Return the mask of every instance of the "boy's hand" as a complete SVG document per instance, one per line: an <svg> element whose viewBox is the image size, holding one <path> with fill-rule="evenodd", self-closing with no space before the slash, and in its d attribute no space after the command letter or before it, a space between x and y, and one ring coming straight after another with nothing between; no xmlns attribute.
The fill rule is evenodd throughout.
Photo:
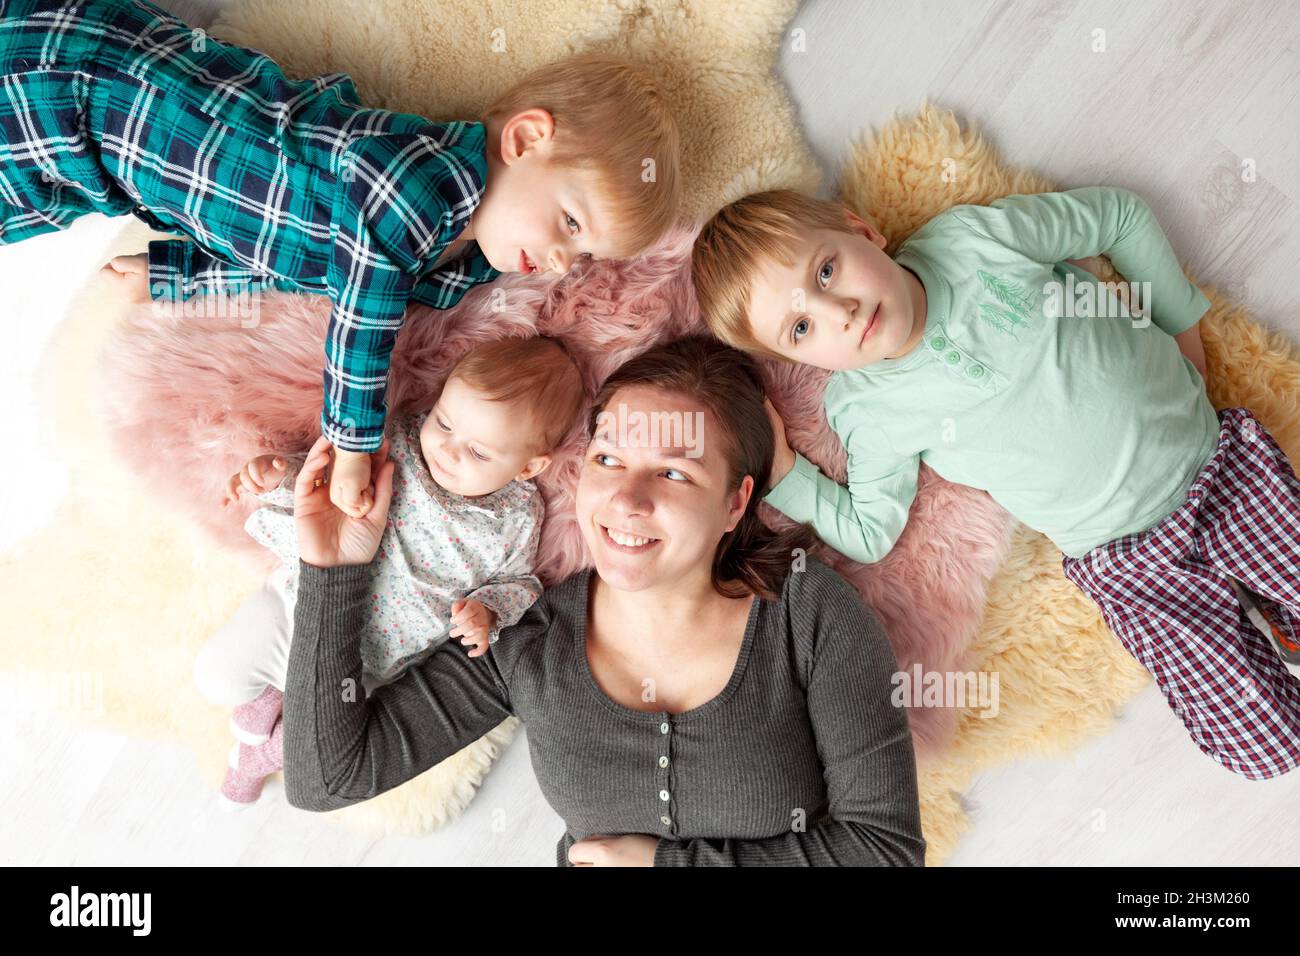
<svg viewBox="0 0 1300 956"><path fill-rule="evenodd" d="M795 456L786 439L785 428L783 420L769 399L765 397L764 402L767 413L773 429L775 447L771 474L765 492L776 486L795 465Z"/></svg>
<svg viewBox="0 0 1300 956"><path fill-rule="evenodd" d="M244 465L240 472L235 473L228 481L222 503L223 508L237 500L242 490L257 494L263 493L278 487L284 478L286 465L284 459L273 454L257 456Z"/></svg>
<svg viewBox="0 0 1300 956"><path fill-rule="evenodd" d="M450 622L453 626L448 636L462 636L461 643L474 646L468 653L469 657L481 656L489 647L489 631L496 623L498 615L477 600L463 599L452 602L452 617Z"/></svg>
<svg viewBox="0 0 1300 956"><path fill-rule="evenodd" d="M371 453L346 451L335 448L333 465L329 477L329 489L330 501L347 515L356 518L365 517L373 504L373 489L371 485Z"/></svg>
<svg viewBox="0 0 1300 956"><path fill-rule="evenodd" d="M121 290L131 302L148 302L151 298L148 289L148 254L138 254L136 255L116 256L100 269L101 276Z"/></svg>
<svg viewBox="0 0 1300 956"><path fill-rule="evenodd" d="M1201 375L1203 382L1208 383L1206 358L1200 333L1200 324L1199 319L1196 324L1174 337L1182 354L1191 361Z"/></svg>

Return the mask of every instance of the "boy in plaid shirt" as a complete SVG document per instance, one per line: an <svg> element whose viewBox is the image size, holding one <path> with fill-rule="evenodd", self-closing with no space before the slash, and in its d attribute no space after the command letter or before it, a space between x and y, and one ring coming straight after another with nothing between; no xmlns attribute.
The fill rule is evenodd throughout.
<svg viewBox="0 0 1300 956"><path fill-rule="evenodd" d="M675 217L679 197L677 125L652 80L616 57L583 55L537 70L500 97L478 121L434 122L416 115L364 108L349 76L338 72L295 82L258 51L217 41L143 0L0 0L0 245L66 227L83 213L134 214L155 228L192 239L150 242L147 257L117 257L104 271L159 299L262 287L327 294L332 304L325 349L322 431L335 448L330 499L356 517L371 507L370 456L382 443L389 359L408 301L449 309L473 286L508 272L567 272L575 259L632 257L656 243Z"/></svg>

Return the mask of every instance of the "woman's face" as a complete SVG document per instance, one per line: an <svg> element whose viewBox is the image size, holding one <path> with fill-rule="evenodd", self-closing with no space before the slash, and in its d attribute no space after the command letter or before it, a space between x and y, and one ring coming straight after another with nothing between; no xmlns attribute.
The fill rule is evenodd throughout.
<svg viewBox="0 0 1300 956"><path fill-rule="evenodd" d="M738 489L727 494L727 464L716 419L688 397L646 386L630 386L617 391L603 409L585 454L575 499L576 516L600 577L613 588L630 591L686 585L693 590L699 575L708 577L721 536L738 524L753 488L753 478L745 475Z"/></svg>

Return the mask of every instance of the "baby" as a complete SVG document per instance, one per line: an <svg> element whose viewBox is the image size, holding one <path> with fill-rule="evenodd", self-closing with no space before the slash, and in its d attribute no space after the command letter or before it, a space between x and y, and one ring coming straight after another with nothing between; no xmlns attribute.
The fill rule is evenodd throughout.
<svg viewBox="0 0 1300 956"><path fill-rule="evenodd" d="M543 498L532 480L546 469L585 401L580 372L557 340L535 337L487 343L472 350L455 365L429 414L397 416L389 426L389 456L395 460L392 503L373 570L372 598L362 628L360 645L365 689L387 682L452 638L458 638L477 657L542 594L533 572L543 517ZM282 756L278 727L299 566L293 510L293 487L302 459L270 454L251 459L228 483L226 504L249 492L267 505L251 513L244 526L250 535L282 558L274 586L280 596L279 625L254 648L246 626L228 626L205 646L195 667L196 681L209 697L237 706L230 725L238 740L222 790L222 805L232 809L256 801L267 773L280 769Z"/></svg>
<svg viewBox="0 0 1300 956"><path fill-rule="evenodd" d="M383 440L390 355L409 301L447 310L472 287L507 273L567 272L577 258L629 258L651 247L674 221L679 203L678 129L657 85L647 72L611 55L585 54L540 67L499 95L478 118L437 122L418 115L364 107L350 76L341 72L292 81L262 52L215 39L145 0L6 0L0 20L0 126L0 245L65 227L85 213L133 214L155 228L187 239L150 242L147 256L114 258L103 272L136 298L181 299L201 293L238 294L268 288L330 296L320 428L335 448L330 499L357 518L369 511L370 459Z"/></svg>
<svg viewBox="0 0 1300 956"><path fill-rule="evenodd" d="M1129 189L1090 187L954 207L928 222L889 257L884 234L842 206L782 190L749 195L719 211L702 229L693 248L692 273L700 308L712 331L724 341L767 357L829 370L822 405L848 456L847 488L831 480L785 442L784 425L771 407L778 451L765 500L796 521L810 522L823 541L852 559L876 563L890 552L906 525L922 460L948 480L984 489L1019 520L1049 537L1063 552L1062 569L1100 608L1109 627L1149 671L1203 753L1250 779L1276 776L1300 764L1300 683L1238 605L1240 585L1263 601L1293 643L1300 638L1300 483L1282 451L1246 408L1215 411L1204 388L1205 364L1198 325L1210 302L1186 277L1149 207ZM1106 254L1127 283L1108 288L1075 260Z"/></svg>

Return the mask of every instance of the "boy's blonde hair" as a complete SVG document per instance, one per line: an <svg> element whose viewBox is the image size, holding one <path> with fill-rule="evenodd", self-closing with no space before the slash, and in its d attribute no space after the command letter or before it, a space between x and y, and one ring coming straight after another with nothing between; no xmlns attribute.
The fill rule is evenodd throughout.
<svg viewBox="0 0 1300 956"><path fill-rule="evenodd" d="M482 120L507 119L526 109L542 107L552 114L555 122L554 156L559 165L592 173L604 208L611 210L613 222L603 225L622 258L634 257L654 245L675 221L680 203L679 128L660 88L647 72L618 56L582 53L532 71L489 106Z"/></svg>
<svg viewBox="0 0 1300 956"><path fill-rule="evenodd" d="M450 374L481 393L490 400L510 404L532 420L534 438L529 455L552 453L565 438L587 399L581 374L569 352L558 339L542 336L533 336L525 338L511 338L484 343L474 348L459 360Z"/></svg>
<svg viewBox="0 0 1300 956"><path fill-rule="evenodd" d="M786 268L794 265L792 250L808 230L824 229L855 234L856 230L847 217L848 210L843 204L812 198L791 190L772 190L748 195L721 209L703 226L693 245L691 270L694 289L704 320L715 337L735 348L788 363L795 361L768 347L756 338L749 316L751 285L766 263L777 263Z"/></svg>

